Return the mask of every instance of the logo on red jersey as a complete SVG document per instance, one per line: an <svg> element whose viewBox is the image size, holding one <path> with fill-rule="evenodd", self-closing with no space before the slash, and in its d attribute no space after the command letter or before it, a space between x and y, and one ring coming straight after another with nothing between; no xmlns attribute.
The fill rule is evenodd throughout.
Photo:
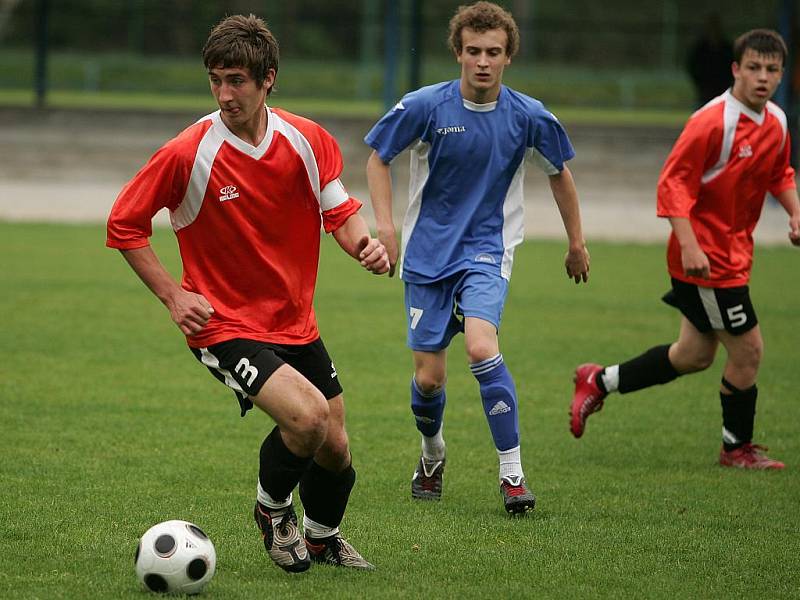
<svg viewBox="0 0 800 600"><path fill-rule="evenodd" d="M219 191L220 195L218 200L221 202L234 199L240 197L236 186L229 185L222 187Z"/></svg>
<svg viewBox="0 0 800 600"><path fill-rule="evenodd" d="M743 144L739 146L738 158L745 158L752 157L753 153L752 149L750 144Z"/></svg>

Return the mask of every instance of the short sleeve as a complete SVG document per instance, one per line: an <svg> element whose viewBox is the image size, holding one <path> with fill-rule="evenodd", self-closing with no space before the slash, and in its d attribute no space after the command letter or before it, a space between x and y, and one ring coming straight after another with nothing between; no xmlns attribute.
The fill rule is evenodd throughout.
<svg viewBox="0 0 800 600"><path fill-rule="evenodd" d="M185 163L168 143L158 151L133 178L123 187L112 208L107 223L107 247L121 249L134 249L149 245L148 239L152 234L152 217L164 207L174 210L181 202L187 186L191 167Z"/></svg>
<svg viewBox="0 0 800 600"><path fill-rule="evenodd" d="M424 96L417 90L406 95L388 112L376 123L364 138L365 143L376 151L384 163L389 163L415 140L423 136L430 115Z"/></svg>
<svg viewBox="0 0 800 600"><path fill-rule="evenodd" d="M530 156L534 163L548 175L554 175L563 171L566 162L575 156L575 152L564 128L555 116L547 110L541 109L531 117L532 123L531 132L528 142Z"/></svg>
<svg viewBox="0 0 800 600"><path fill-rule="evenodd" d="M714 144L714 140L721 140L722 131L706 132L704 125L697 117L689 120L676 142L666 160L657 185L657 216L662 217L675 217L688 218L692 209L699 196L703 171L710 159L709 154L719 150L721 141Z"/></svg>
<svg viewBox="0 0 800 600"><path fill-rule="evenodd" d="M769 191L772 195L776 196L785 190L794 188L796 186L795 177L795 172L790 163L791 142L788 131L771 176Z"/></svg>

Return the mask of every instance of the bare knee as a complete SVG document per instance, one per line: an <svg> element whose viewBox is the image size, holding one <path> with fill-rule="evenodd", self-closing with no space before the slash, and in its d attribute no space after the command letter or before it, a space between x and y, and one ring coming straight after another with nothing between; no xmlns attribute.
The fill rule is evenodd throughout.
<svg viewBox="0 0 800 600"><path fill-rule="evenodd" d="M321 466L333 472L338 472L344 469L350 464L351 460L349 448L349 440L344 427L339 427L331 423L328 429L328 434L324 442L315 455L315 461Z"/></svg>
<svg viewBox="0 0 800 600"><path fill-rule="evenodd" d="M716 343L706 344L683 344L679 342L672 345L669 352L669 359L676 371L681 374L685 374L697 372L708 369L713 363L716 353L717 346Z"/></svg>
<svg viewBox="0 0 800 600"><path fill-rule="evenodd" d="M432 370L417 370L414 377L417 386L422 393L426 395L434 394L443 388L446 382L446 374L444 371Z"/></svg>
<svg viewBox="0 0 800 600"><path fill-rule="evenodd" d="M310 455L315 453L322 445L326 439L328 432L329 409L327 401L322 394L315 390L316 394L307 394L304 402L298 405L289 418L281 426L282 431L289 447L294 446L293 452L303 455Z"/></svg>
<svg viewBox="0 0 800 600"><path fill-rule="evenodd" d="M687 357L686 365L689 369L689 372L696 372L708 369L713 363L715 355L715 352L698 352Z"/></svg>
<svg viewBox="0 0 800 600"><path fill-rule="evenodd" d="M756 372L758 369L763 356L763 342L760 337L756 338L751 339L731 350L728 355L728 362L733 368L745 371Z"/></svg>
<svg viewBox="0 0 800 600"><path fill-rule="evenodd" d="M466 352L470 363L472 364L480 362L496 356L498 352L496 341L492 339L478 338L480 339L470 340L466 342Z"/></svg>

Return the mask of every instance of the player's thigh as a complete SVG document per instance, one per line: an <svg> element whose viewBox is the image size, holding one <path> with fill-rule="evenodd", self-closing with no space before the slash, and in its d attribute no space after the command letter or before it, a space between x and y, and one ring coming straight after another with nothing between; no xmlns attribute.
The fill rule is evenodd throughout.
<svg viewBox="0 0 800 600"><path fill-rule="evenodd" d="M413 351L434 352L447 348L453 336L464 328L455 311L455 296L458 277L451 277L441 281L423 284L405 282L404 292L407 322L407 344Z"/></svg>
<svg viewBox="0 0 800 600"><path fill-rule="evenodd" d="M464 316L466 349L470 362L475 363L495 356L500 352L497 336L508 291L508 281L500 276L480 271L466 273L460 283L456 296L457 312Z"/></svg>
<svg viewBox="0 0 800 600"><path fill-rule="evenodd" d="M274 345L259 341L246 339L233 339L206 347L191 349L196 358L205 365L211 374L234 392L240 405L242 417L253 405L251 398L257 395L265 383L277 369L286 363L276 354Z"/></svg>
<svg viewBox="0 0 800 600"><path fill-rule="evenodd" d="M326 400L319 390L291 365L283 364L270 376L255 396L250 396L253 403L272 417L281 429L298 432L322 430L326 428L329 416L329 409Z"/></svg>
<svg viewBox="0 0 800 600"><path fill-rule="evenodd" d="M763 338L760 330L760 326L756 326L739 335L735 335L731 334L726 331L717 331L716 335L727 351L729 362L742 367L756 368L760 363L763 353Z"/></svg>
<svg viewBox="0 0 800 600"><path fill-rule="evenodd" d="M670 348L669 357L671 363L679 373L688 373L703 370L709 367L713 362L719 342L712 331L702 332L686 317L682 315L680 331L678 339Z"/></svg>
<svg viewBox="0 0 800 600"><path fill-rule="evenodd" d="M318 419L327 417L327 407L324 397L314 384L293 365L288 363L282 346L260 341L244 339L233 339L204 348L192 349L195 356L206 365L211 373L235 392L242 408L242 416L253 403L266 412L282 427L288 427L292 430L314 428Z"/></svg>
<svg viewBox="0 0 800 600"><path fill-rule="evenodd" d="M499 355L499 343L496 329L494 324L481 318L475 317L465 317L465 344L466 350L470 363L476 363Z"/></svg>

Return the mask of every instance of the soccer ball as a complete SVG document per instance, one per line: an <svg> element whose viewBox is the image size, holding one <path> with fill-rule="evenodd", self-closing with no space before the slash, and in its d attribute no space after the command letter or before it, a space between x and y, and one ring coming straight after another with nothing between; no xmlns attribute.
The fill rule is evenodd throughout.
<svg viewBox="0 0 800 600"><path fill-rule="evenodd" d="M153 592L179 594L199 594L214 575L216 563L216 553L212 542L198 526L184 520L170 520L155 525L146 531L140 540L136 551L135 562L137 576L146 588Z"/></svg>

